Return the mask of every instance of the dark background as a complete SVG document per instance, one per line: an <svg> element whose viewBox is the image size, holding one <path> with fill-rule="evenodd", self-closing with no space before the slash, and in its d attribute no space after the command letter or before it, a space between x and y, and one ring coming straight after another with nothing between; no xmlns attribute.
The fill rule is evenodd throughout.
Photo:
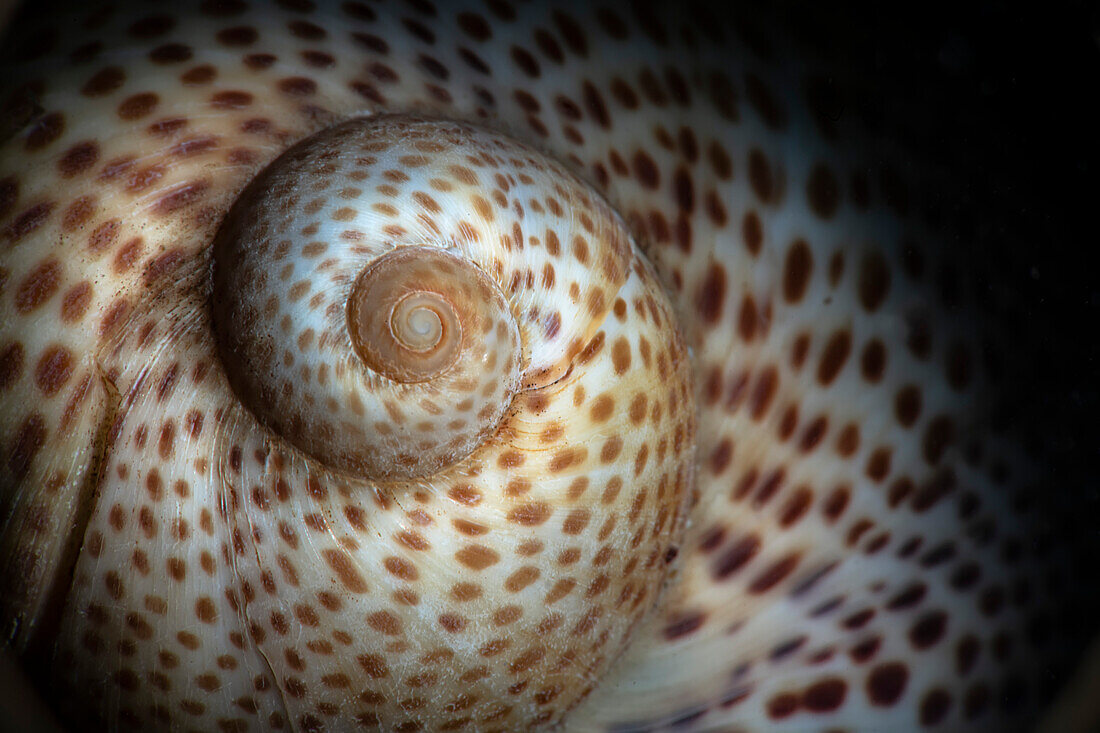
<svg viewBox="0 0 1100 733"><path fill-rule="evenodd" d="M843 108L889 138L902 140L915 156L947 169L963 192L959 244L969 252L998 318L1010 328L1008 426L1021 434L1042 468L1041 498L1032 511L1047 513L1054 543L1070 547L1072 558L1066 565L1065 608L1057 633L1080 655L1100 633L1100 490L1100 255L1100 190L1096 177L1100 170L1100 9L1089 3L1072 0L1030 3L889 3L825 7L784 2L766 11L815 51L854 72L860 83L859 94L847 97ZM1100 689L1100 679L1090 679L1091 697Z"/></svg>
<svg viewBox="0 0 1100 733"><path fill-rule="evenodd" d="M965 192L961 242L990 266L991 287L1011 300L1011 310L1002 314L1019 337L1012 355L1018 397L1016 422L1028 429L1034 448L1049 453L1051 468L1079 483L1093 484L1099 459L1097 418L1100 401L1100 260L1100 188L1097 184L1100 145L1100 10L1088 2L887 3L833 7L781 3L773 12L798 36L830 58L839 58L864 84L859 96L845 101L865 122L893 139L902 139L915 154L949 170Z"/></svg>

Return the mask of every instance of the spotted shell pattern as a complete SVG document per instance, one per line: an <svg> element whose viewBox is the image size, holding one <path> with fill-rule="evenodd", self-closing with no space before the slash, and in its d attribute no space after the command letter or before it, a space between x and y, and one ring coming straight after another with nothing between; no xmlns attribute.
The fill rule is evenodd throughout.
<svg viewBox="0 0 1100 733"><path fill-rule="evenodd" d="M1032 471L1011 440L987 429L996 362L952 263L947 226L929 216L922 190L881 160L905 159L887 145L865 150L859 120L832 114L820 73L783 45L704 10L572 3L203 0L166 6L88 5L23 19L5 43L4 114L10 131L0 150L0 608L6 638L65 723L115 730L607 730L1004 729L1028 720L1044 697L1052 618L1042 595L1054 559L1032 547L1033 520L1015 504ZM431 325L453 351L415 373L407 353L373 346L406 296Z"/></svg>

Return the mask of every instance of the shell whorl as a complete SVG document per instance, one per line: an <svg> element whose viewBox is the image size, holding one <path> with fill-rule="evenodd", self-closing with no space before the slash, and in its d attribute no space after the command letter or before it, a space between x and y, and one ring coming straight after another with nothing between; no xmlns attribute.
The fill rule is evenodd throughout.
<svg viewBox="0 0 1100 733"><path fill-rule="evenodd" d="M507 138L465 125L403 117L358 118L329 128L288 149L241 193L214 240L211 314L222 364L241 401L268 427L327 466L364 478L407 478L434 474L467 457L495 431L521 389L529 398L570 371L583 348L594 350L594 365L612 359L611 348L599 354L603 325L623 287L631 291L633 248L623 223L600 198L558 164ZM646 331L651 344L679 343L675 321L666 317ZM631 347L623 341L614 359L630 359ZM611 393L623 370L607 381Z"/></svg>
<svg viewBox="0 0 1100 733"><path fill-rule="evenodd" d="M459 220L437 221L443 210L429 181L451 181L446 168L461 159L462 144L442 145L431 140L438 126L364 120L343 124L314 136L284 154L248 187L230 212L214 244L212 316L223 364L239 396L274 431L328 465L368 478L425 475L469 454L497 425L518 389L522 356L518 326L497 285L476 265L441 247L454 245ZM399 207L422 206L417 228L396 224ZM398 158L421 159L421 170L409 169ZM412 134L416 142L398 146L401 134ZM375 191L380 185L395 195L387 197ZM416 183L403 170L417 172Z"/></svg>

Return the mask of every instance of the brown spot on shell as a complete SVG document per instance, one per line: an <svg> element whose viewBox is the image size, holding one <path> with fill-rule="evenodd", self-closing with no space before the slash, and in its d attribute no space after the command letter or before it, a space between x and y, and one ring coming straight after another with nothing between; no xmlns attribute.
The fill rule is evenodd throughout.
<svg viewBox="0 0 1100 733"><path fill-rule="evenodd" d="M330 549L323 551L322 555L344 588L353 593L365 593L367 589L366 582L355 567L349 555L342 551Z"/></svg>
<svg viewBox="0 0 1100 733"><path fill-rule="evenodd" d="M788 302L795 303L801 301L806 292L813 267L813 257L808 244L803 240L796 240L788 249L784 265L783 286L784 297Z"/></svg>

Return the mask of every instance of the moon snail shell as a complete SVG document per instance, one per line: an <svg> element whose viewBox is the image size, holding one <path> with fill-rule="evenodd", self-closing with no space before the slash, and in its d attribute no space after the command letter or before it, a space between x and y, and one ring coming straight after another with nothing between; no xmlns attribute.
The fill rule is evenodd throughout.
<svg viewBox="0 0 1100 733"><path fill-rule="evenodd" d="M1062 598L1035 593L1061 556L1032 553L1042 522L1010 500L1036 473L1010 437L989 430L988 407L999 386L977 358L980 317L945 300L924 275L951 267L950 234L918 214L921 193L887 174L873 184L849 123L823 114L817 87L786 82L801 67L782 64L700 9L568 5L205 0L169 10L126 4L76 12L77 23L30 15L10 38L5 114L12 131L0 145L0 606L6 646L65 725L106 730L588 730L1011 727L1036 715L1044 671L1065 661L1066 649L1043 645Z"/></svg>

